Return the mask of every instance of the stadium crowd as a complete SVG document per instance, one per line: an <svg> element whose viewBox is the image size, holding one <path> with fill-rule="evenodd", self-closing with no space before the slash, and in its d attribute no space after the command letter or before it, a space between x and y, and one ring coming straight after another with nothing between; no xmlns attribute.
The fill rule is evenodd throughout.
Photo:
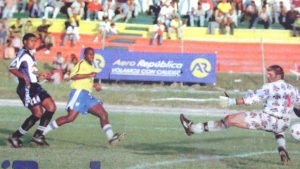
<svg viewBox="0 0 300 169"><path fill-rule="evenodd" d="M5 47L4 58L13 58L18 51L22 46L21 37L27 33L35 33L39 39L40 43L36 50L45 50L44 53L49 54L56 41L52 33L48 31L54 21L57 17L66 18L65 25L65 30L59 45L64 46L69 40L74 47L80 38L79 28L81 20L100 22L93 42L98 42L99 34L102 39L99 41L103 42L104 38L118 33L115 24L117 22L127 22L134 17L138 17L142 13L153 16L153 33L149 44L154 45L156 39L159 46L163 43L163 32L167 32L168 40L175 31L177 39L182 39L183 29L188 26L195 27L207 27L207 34L214 34L217 29L222 34L234 34L234 28L239 27L243 21L250 29L255 29L258 24L262 24L265 29L271 29L274 23L280 24L285 29L291 30L293 36L298 36L300 28L300 0L146 0L46 0L0 0L0 45ZM41 18L43 23L35 28L30 18ZM28 16L27 20L18 18L14 24L8 21L14 16Z"/></svg>
<svg viewBox="0 0 300 169"><path fill-rule="evenodd" d="M248 22L248 28L256 28L257 24L261 24L266 28L271 28L273 23L281 24L286 29L292 29L300 11L300 0L149 0L145 1L141 0L0 0L0 15L2 19L9 19L13 17L15 13L26 13L29 17L46 19L50 18L55 19L60 15L70 19L71 23L82 20L102 20L103 16L107 16L110 21L115 22L119 20L126 22L133 17L138 17L140 13L147 12L149 15L154 14L154 19L153 23L156 24L158 20L166 26L166 31L168 31L171 21L179 17L179 23L183 24L186 19L187 26L193 26L208 27L208 33L213 33L215 28L220 28L220 33L233 33L234 27L238 27L241 22Z"/></svg>

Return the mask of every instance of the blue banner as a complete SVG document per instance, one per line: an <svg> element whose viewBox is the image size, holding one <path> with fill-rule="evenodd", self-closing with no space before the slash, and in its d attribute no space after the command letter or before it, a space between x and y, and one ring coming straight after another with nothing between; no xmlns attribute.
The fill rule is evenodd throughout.
<svg viewBox="0 0 300 169"><path fill-rule="evenodd" d="M131 52L126 50L106 49L104 50L100 49L96 49L95 52L94 66L98 69L98 78L109 80L122 80L145 81L168 82L178 82L201 83L216 83L216 54L205 54L183 53L163 53L141 52Z"/></svg>

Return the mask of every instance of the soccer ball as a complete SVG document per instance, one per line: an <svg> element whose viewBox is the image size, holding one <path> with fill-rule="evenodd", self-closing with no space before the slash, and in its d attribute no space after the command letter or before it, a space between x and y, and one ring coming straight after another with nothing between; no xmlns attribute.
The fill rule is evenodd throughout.
<svg viewBox="0 0 300 169"><path fill-rule="evenodd" d="M300 140L300 123L296 123L298 124L293 124L290 128L290 133L294 139L298 140L299 142Z"/></svg>

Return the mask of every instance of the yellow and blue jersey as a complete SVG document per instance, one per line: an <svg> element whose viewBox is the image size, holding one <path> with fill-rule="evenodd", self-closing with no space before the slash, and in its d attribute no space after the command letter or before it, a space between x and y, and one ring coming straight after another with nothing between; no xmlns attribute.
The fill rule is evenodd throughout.
<svg viewBox="0 0 300 169"><path fill-rule="evenodd" d="M89 74L95 72L95 70L93 66L84 59L82 59L72 70L70 76L71 77L72 77L78 74ZM71 86L72 89L79 90L87 90L88 92L92 92L93 86L93 82L94 78L83 78L85 79L81 79L72 81Z"/></svg>

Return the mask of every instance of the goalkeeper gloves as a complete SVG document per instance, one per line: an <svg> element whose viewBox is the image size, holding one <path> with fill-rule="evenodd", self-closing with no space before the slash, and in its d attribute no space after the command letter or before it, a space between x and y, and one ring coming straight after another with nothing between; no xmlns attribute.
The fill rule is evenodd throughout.
<svg viewBox="0 0 300 169"><path fill-rule="evenodd" d="M223 96L219 96L219 98L220 106L225 108L226 107L233 105L237 104L236 103L236 99L235 98L231 98Z"/></svg>

